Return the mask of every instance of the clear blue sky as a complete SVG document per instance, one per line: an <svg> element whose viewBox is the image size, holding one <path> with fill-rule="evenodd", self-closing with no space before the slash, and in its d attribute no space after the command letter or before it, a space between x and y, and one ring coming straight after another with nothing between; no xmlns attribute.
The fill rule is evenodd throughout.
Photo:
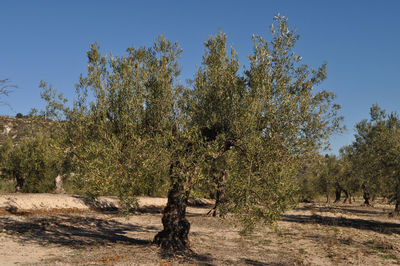
<svg viewBox="0 0 400 266"><path fill-rule="evenodd" d="M275 14L279 13L287 17L290 25L297 28L301 38L297 44L296 51L311 67L319 67L325 60L328 64L328 78L322 85L323 89L332 90L337 94L337 101L342 107L341 113L345 118L345 124L348 129L344 134L332 137L332 152L336 153L341 146L352 143L355 123L369 116L369 107L376 102L389 111L400 111L400 1L335 0L275 1L204 1L117 1L53 1L34 1L2 0L0 6L0 79L7 78L20 87L5 99L12 108L0 105L0 114L14 116L18 111L26 115L32 107L43 108L38 86L41 79L50 83L69 98L74 97L74 85L77 81L80 73L85 73L87 64L86 52L90 44L96 40L104 52L111 51L115 54L123 54L127 47L133 46L151 45L159 33L180 44L183 49L183 55L180 62L183 69L181 81L192 78L196 65L200 64L204 50L203 42L220 27L225 32L239 54L242 64L247 64L247 56L252 50L251 34L261 34L269 39L269 27Z"/></svg>

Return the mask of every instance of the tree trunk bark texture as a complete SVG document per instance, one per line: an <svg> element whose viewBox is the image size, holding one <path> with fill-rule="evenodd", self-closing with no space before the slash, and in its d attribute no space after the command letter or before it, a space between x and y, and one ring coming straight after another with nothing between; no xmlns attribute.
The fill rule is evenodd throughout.
<svg viewBox="0 0 400 266"><path fill-rule="evenodd" d="M352 204L352 197L351 192L350 194L347 190L343 190L345 195L345 198L343 202L344 203L349 202L347 203Z"/></svg>
<svg viewBox="0 0 400 266"><path fill-rule="evenodd" d="M177 180L174 184L170 190L168 194L168 201L163 213L162 222L163 226L163 230L158 233L155 237L153 242L159 246L166 251L174 252L179 251L184 251L189 249L189 241L188 236L190 228L190 222L185 218L189 191L185 191L184 183Z"/></svg>
<svg viewBox="0 0 400 266"><path fill-rule="evenodd" d="M349 197L349 195L347 191L345 190L343 190L345 197L344 201L342 202L345 203L346 203Z"/></svg>
<svg viewBox="0 0 400 266"><path fill-rule="evenodd" d="M399 216L400 214L400 201L398 200L396 200L395 207L393 214L395 216Z"/></svg>
<svg viewBox="0 0 400 266"><path fill-rule="evenodd" d="M369 193L368 193L364 191L363 195L364 201L364 205L369 206L370 206L370 201L369 203L370 197Z"/></svg>
<svg viewBox="0 0 400 266"><path fill-rule="evenodd" d="M335 192L335 199L334 203L336 203L340 201L341 195L341 190L337 188Z"/></svg>
<svg viewBox="0 0 400 266"><path fill-rule="evenodd" d="M15 189L16 189L16 192L22 192L23 187L25 179L22 177L17 176L16 180L17 182Z"/></svg>
<svg viewBox="0 0 400 266"><path fill-rule="evenodd" d="M215 204L213 209L213 213L212 216L215 217L216 217L219 205L223 203L225 198L225 185L226 175L225 173L217 180L217 184L216 199ZM220 216L222 216L221 214L220 212Z"/></svg>

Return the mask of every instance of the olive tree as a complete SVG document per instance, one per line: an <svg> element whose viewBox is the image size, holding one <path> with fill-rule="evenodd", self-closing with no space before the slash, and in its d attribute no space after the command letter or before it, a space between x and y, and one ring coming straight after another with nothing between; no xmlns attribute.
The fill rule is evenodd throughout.
<svg viewBox="0 0 400 266"><path fill-rule="evenodd" d="M254 49L248 69L240 73L240 65L235 51L228 52L226 35L220 32L205 43L206 50L202 63L195 76L192 88L186 88L178 83L179 67L177 61L181 52L179 46L160 37L151 48L127 48L128 56L101 55L98 45L93 45L88 53L88 75L81 77L77 89L77 97L71 109L66 111L66 144L71 163L75 165L76 175L89 195L94 197L112 190L118 194L124 206L128 207L134 206L136 195L144 194L152 187L168 186L168 201L162 216L163 229L154 237L154 242L166 250L181 251L188 249L190 224L186 217L186 208L189 196L195 186L203 182L216 183L220 211L234 213L245 230L250 230L261 220L271 224L293 203L293 193L297 190L294 181L301 164L309 155L327 146L328 136L339 129L341 118L337 116L338 105L333 104L334 94L317 87L326 77L326 65L313 69L302 63L301 57L294 54L293 49L299 37L288 25L287 19L276 15L270 43L259 36L253 36Z"/></svg>
<svg viewBox="0 0 400 266"><path fill-rule="evenodd" d="M128 56L115 57L111 54L100 55L99 45L93 44L88 52L88 73L86 77L81 76L80 80L77 86L77 97L72 108L67 112L66 135L66 144L69 149L70 160L76 172L77 181L91 197L109 193L117 194L125 207L129 208L135 205L137 195L144 194L152 195L168 184L168 172L171 140L172 132L178 130L177 121L177 99L180 89L177 85L176 78L179 73L177 59L181 51L177 44L173 44L160 36L158 41L150 48L143 47L139 48L132 47L127 49Z"/></svg>
<svg viewBox="0 0 400 266"><path fill-rule="evenodd" d="M400 214L400 120L397 114L390 114L387 120L386 128L382 138L386 145L382 147L379 151L379 153L383 153L382 164L385 166L384 171L387 178L384 183L384 192L391 202L395 204L395 206L393 214L397 216Z"/></svg>
<svg viewBox="0 0 400 266"><path fill-rule="evenodd" d="M361 180L360 173L357 169L357 164L358 164L357 160L356 151L352 145L342 147L339 151L342 170L341 173L341 188L345 195L344 203L349 202L347 203L352 203L352 197L356 193L361 189Z"/></svg>
<svg viewBox="0 0 400 266"><path fill-rule="evenodd" d="M383 143L380 139L381 132L384 128L386 113L375 104L371 109L371 119L369 120L365 119L356 124L356 129L355 140L352 145L355 152L354 157L354 167L359 174L361 180L360 181L364 200L364 204L369 205L371 197L374 197L382 193L384 176L383 174L382 159L375 150L378 148L378 143Z"/></svg>
<svg viewBox="0 0 400 266"><path fill-rule="evenodd" d="M369 204L370 196L381 195L387 197L390 201L395 203L395 213L398 214L399 210L400 197L399 193L400 185L400 164L399 160L400 154L400 121L397 114L394 113L388 114L377 105L372 105L370 112L370 119L359 122L356 126L357 132L355 136L356 138L352 145L354 148L358 164L356 166L362 176L361 180L365 204Z"/></svg>
<svg viewBox="0 0 400 266"><path fill-rule="evenodd" d="M323 156L321 155L317 158L316 158L314 167L313 176L316 180L315 181L315 185L314 189L320 194L324 195L326 198L326 203L330 203L330 194L332 194L335 189L334 183L335 180L333 175L336 171L332 162L332 156L328 155Z"/></svg>
<svg viewBox="0 0 400 266"><path fill-rule="evenodd" d="M324 174L326 169L324 166L325 161L323 156L318 153L315 153L314 156L310 156L307 160L304 161L299 169L298 173L296 177L297 181L298 192L297 193L298 201L303 202L311 202L319 196L326 196L327 204L330 200L329 194L330 184L327 179L324 179L325 175Z"/></svg>
<svg viewBox="0 0 400 266"><path fill-rule="evenodd" d="M16 192L53 192L55 187L55 180L56 176L64 171L64 156L63 147L60 142L61 130L60 118L57 121L57 115L64 114L66 109L65 105L66 101L61 94L56 98L56 94L55 89L42 82L40 86L44 89L42 93L42 98L46 100L47 104L46 109L39 114L33 111L30 115L23 117L19 113L24 120L18 128L18 133L16 137L6 139L0 148L0 164L2 177L16 181ZM9 94L9 88L16 87L8 85L7 79L0 82L5 84L0 89L0 94Z"/></svg>
<svg viewBox="0 0 400 266"><path fill-rule="evenodd" d="M62 166L62 158L63 154L55 140L43 134L40 133L30 137L25 137L15 144L10 137L3 143L0 149L1 171L3 178L15 180L16 182L16 192L30 192L34 193L41 192L52 192L55 188L55 184L54 180Z"/></svg>

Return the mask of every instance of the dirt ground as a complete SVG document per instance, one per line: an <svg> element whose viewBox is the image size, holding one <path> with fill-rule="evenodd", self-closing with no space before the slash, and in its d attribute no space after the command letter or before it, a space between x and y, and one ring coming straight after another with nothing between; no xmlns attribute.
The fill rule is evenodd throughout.
<svg viewBox="0 0 400 266"><path fill-rule="evenodd" d="M0 195L0 265L181 265L349 265L391 265L400 264L400 219L387 216L394 206L375 203L373 208L362 206L360 201L350 204L329 205L318 203L301 204L295 209L285 213L275 229L260 226L250 235L243 237L239 235L239 229L231 225L229 218L224 220L207 216L208 206L188 208L188 216L191 224L190 239L193 252L171 258L160 252L159 248L151 244L154 235L162 229L161 218L161 210L167 199L155 198L140 198L141 211L127 218L121 216L115 211L94 211L82 198L65 195L37 194ZM114 207L117 203L113 199L102 201L105 206Z"/></svg>

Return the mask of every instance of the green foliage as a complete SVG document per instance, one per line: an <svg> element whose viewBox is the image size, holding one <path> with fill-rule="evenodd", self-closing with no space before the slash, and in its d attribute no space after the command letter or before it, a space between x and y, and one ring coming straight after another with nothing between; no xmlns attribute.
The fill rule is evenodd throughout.
<svg viewBox="0 0 400 266"><path fill-rule="evenodd" d="M314 191L329 196L334 190L339 193L343 191L347 197L362 192L366 204L369 204L369 200L377 196L381 196L387 198L396 204L396 211L399 212L400 198L400 160L400 119L396 113L387 114L385 110L381 109L378 105L372 105L370 112L370 119L365 119L356 124L356 129L355 140L351 145L340 148L340 157L326 155L319 169L314 176L317 180ZM314 180L312 176L303 175L301 179L303 183L310 184ZM302 194L308 193L308 187L301 187ZM311 171L319 168L315 165L311 169Z"/></svg>
<svg viewBox="0 0 400 266"><path fill-rule="evenodd" d="M55 187L54 181L60 170L62 161L62 151L54 140L47 137L39 133L37 136L23 139L15 145L9 137L1 147L1 167L2 177L9 180L15 180L19 191L26 192L52 192Z"/></svg>
<svg viewBox="0 0 400 266"><path fill-rule="evenodd" d="M302 162L316 151L326 146L328 135L338 130L341 118L337 116L338 106L331 103L334 98L333 93L322 90L314 92L316 86L326 78L326 66L322 65L319 69L310 69L307 65L301 64L301 57L294 54L293 49L299 37L294 31L289 29L287 21L284 17L277 16L271 31L273 36L272 41L267 43L261 36L254 36L254 54L249 56L251 66L242 76L238 73L240 66L236 53L233 48L228 52L226 41L226 35L220 32L205 43L206 51L203 62L196 75L189 112L193 124L199 128L210 152L207 173L223 188L225 195L224 204L220 206L222 212L234 212L246 229L251 229L259 219L272 224L283 211L293 204L293 194L296 190L295 178Z"/></svg>
<svg viewBox="0 0 400 266"><path fill-rule="evenodd" d="M309 160L304 161L298 173L297 178L297 183L298 189L297 194L299 201L305 202L309 202L314 200L323 195L329 197L331 190L331 185L330 180L325 167L326 159L317 153L313 156L310 156Z"/></svg>
<svg viewBox="0 0 400 266"><path fill-rule="evenodd" d="M342 180L341 186L344 190L354 195L356 193L361 190L362 184L362 176L360 172L357 168L358 160L357 155L356 157L356 152L353 146L349 145L350 146L345 146L340 149L340 157L342 168L342 172L341 170L342 175L341 182Z"/></svg>
<svg viewBox="0 0 400 266"><path fill-rule="evenodd" d="M0 190L3 192L15 192L16 183L16 179L9 179L5 169L7 166L8 161L10 157L10 155L13 149L13 142L11 138L5 138L1 144L0 149L0 183L1 181ZM13 183L15 183L13 187L9 186Z"/></svg>
<svg viewBox="0 0 400 266"><path fill-rule="evenodd" d="M398 115L394 113L388 114L377 105L371 106L371 117L369 121L364 120L357 124L357 131L356 140L353 145L357 153L359 164L359 168L364 176L363 183L363 188L370 193L380 193L392 200L398 202L400 201L400 151L400 121Z"/></svg>
<svg viewBox="0 0 400 266"><path fill-rule="evenodd" d="M16 182L16 186L17 191L28 192L53 192L55 185L55 179L58 174L62 174L72 170L68 169L68 165L65 159L63 139L63 123L60 115L65 114L68 109L65 106L66 100L61 96L55 98L55 89L50 87L48 91L45 87L47 85L42 82L41 86L43 89L42 96L47 102L46 110L39 114L33 110L28 116L19 115L19 118L1 117L0 125L6 129L0 140L1 146L0 151L1 155L1 169L2 177L6 180L12 180L9 182Z"/></svg>
<svg viewBox="0 0 400 266"><path fill-rule="evenodd" d="M77 89L77 96L72 109L65 111L68 123L65 124L65 143L69 150L69 157L74 169L77 179L87 195L94 197L106 194L117 194L126 206L135 205L135 196L144 194L151 195L166 195L169 179L168 169L171 155L166 147L171 145L172 131L177 129L176 122L180 115L177 108L177 94L181 93L181 88L176 86L176 78L179 72L176 61L181 51L177 44L173 44L160 36L152 48L136 48L132 47L127 49L128 55L120 57L101 55L96 44L92 45L88 55L89 62L87 77L81 76ZM89 103L88 98L92 99Z"/></svg>
<svg viewBox="0 0 400 266"><path fill-rule="evenodd" d="M57 121L61 121L65 120L65 114L69 112L70 108L66 105L68 101L61 93L58 95L56 89L49 84L41 80L39 87L43 90L41 92L41 97L46 103L46 109L40 112L38 118L46 120ZM37 115L34 108L29 115L31 117Z"/></svg>
<svg viewBox="0 0 400 266"><path fill-rule="evenodd" d="M16 180L10 179L4 179L0 178L0 193L11 193L15 192L16 182Z"/></svg>

